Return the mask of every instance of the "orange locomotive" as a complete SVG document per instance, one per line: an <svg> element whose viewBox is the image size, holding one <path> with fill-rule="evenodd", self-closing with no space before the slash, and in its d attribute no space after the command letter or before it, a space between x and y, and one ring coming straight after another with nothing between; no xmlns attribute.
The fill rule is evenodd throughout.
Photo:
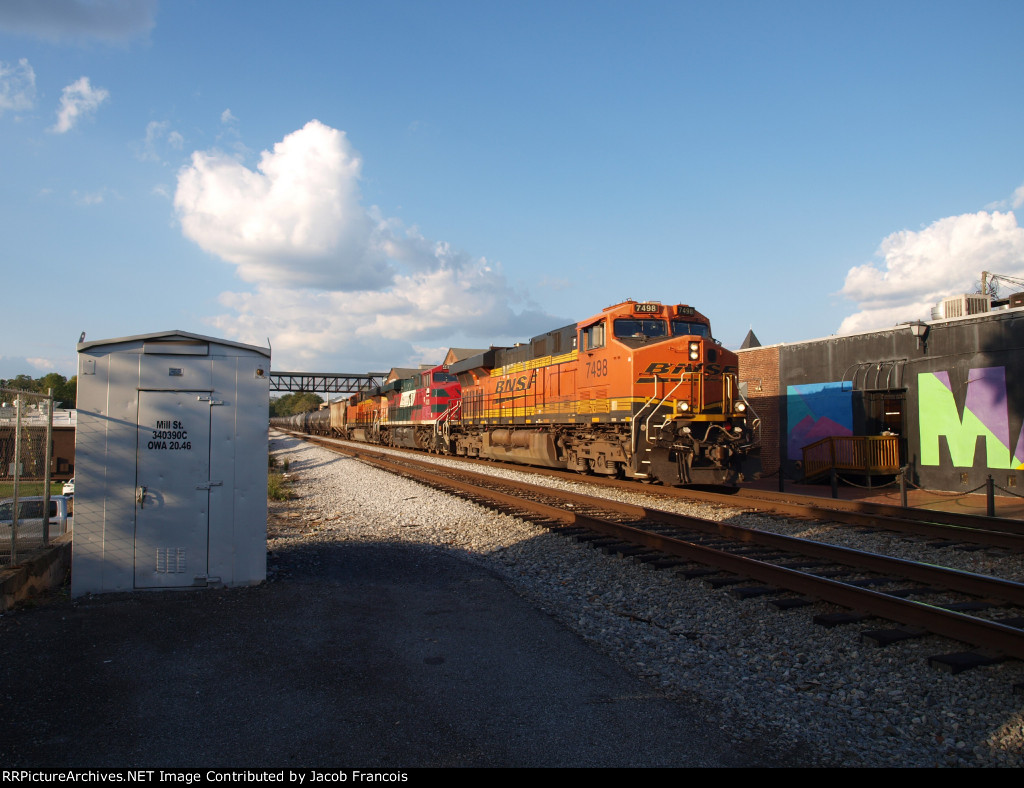
<svg viewBox="0 0 1024 788"><path fill-rule="evenodd" d="M674 484L733 484L742 458L757 448L758 421L740 393L737 378L737 357L712 338L709 320L690 305L629 301L608 308L584 321L543 334L513 348L495 348L449 366L462 386L461 411L457 407L437 422L438 448L449 453L482 457Z"/></svg>
<svg viewBox="0 0 1024 788"><path fill-rule="evenodd" d="M330 404L329 433L350 439L393 446L435 450L442 449L437 425L444 420L458 403L459 387L457 381L442 365L418 371L408 378L397 379L385 385Z"/></svg>

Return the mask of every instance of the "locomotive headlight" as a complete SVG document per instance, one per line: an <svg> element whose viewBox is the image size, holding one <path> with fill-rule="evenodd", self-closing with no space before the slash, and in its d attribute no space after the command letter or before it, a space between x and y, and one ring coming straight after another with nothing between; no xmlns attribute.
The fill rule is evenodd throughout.
<svg viewBox="0 0 1024 788"><path fill-rule="evenodd" d="M734 407L736 412L741 413L746 412L746 404L742 402L737 402Z"/></svg>
<svg viewBox="0 0 1024 788"><path fill-rule="evenodd" d="M689 356L691 360L696 360L699 358L700 350L700 344L697 342L689 342Z"/></svg>

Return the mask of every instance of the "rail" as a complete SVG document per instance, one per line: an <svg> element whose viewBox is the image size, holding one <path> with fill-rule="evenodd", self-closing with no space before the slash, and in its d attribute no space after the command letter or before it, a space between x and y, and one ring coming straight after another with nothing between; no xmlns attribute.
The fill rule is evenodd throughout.
<svg viewBox="0 0 1024 788"><path fill-rule="evenodd" d="M1009 619L986 619L956 610L956 602L947 607L904 598L904 589L883 590L897 578L909 580L944 594L951 592L998 601L997 606L1015 608L1024 603L1024 584L879 554L875 554L721 522L647 508L636 505L518 482L463 470L440 469L431 462L405 457L400 460L374 449L341 447L313 438L313 443L354 456L381 468L482 501L520 516L525 509L547 524L556 521L574 529L585 528L609 537L615 543L637 545L689 561L703 564L760 582L974 645L999 655L1024 660L1024 631ZM815 575L813 566L796 567L788 563L793 555L850 568L845 577L832 571ZM649 520L716 538L714 545L703 544L691 534L672 535L661 530L648 530L639 522ZM746 547L754 545L768 549L775 557L755 557L728 548L727 544ZM873 588L864 587L851 578L867 573L881 576ZM605 519L611 512L625 517L629 523Z"/></svg>
<svg viewBox="0 0 1024 788"><path fill-rule="evenodd" d="M900 448L898 436L830 436L804 447L802 451L804 480L809 481L834 469L862 473L869 477L875 475L894 475L900 473Z"/></svg>

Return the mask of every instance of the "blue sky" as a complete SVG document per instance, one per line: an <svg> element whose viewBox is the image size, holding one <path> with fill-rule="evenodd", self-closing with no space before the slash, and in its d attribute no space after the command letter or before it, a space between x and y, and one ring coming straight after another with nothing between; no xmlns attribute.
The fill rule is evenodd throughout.
<svg viewBox="0 0 1024 788"><path fill-rule="evenodd" d="M1024 4L1017 2L480 2L193 2L189 0L5 0L0 6L0 250L6 298L0 376L75 371L75 344L81 331L99 339L177 328L274 347L274 369L358 372L439 360L446 348L510 343L585 317L626 298L691 303L710 317L718 339L735 349L751 326L764 345L865 330L923 317L941 296L971 291L983 270L1024 277L1024 150L1023 143Z"/></svg>

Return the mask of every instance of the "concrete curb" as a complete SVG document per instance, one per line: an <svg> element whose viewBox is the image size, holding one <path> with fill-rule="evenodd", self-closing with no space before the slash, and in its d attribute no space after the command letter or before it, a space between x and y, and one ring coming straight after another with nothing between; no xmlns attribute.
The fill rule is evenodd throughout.
<svg viewBox="0 0 1024 788"><path fill-rule="evenodd" d="M72 534L65 534L53 541L49 547L35 551L25 560L13 567L0 571L0 612L10 609L18 603L47 590L58 587L63 584L71 568L72 546Z"/></svg>

